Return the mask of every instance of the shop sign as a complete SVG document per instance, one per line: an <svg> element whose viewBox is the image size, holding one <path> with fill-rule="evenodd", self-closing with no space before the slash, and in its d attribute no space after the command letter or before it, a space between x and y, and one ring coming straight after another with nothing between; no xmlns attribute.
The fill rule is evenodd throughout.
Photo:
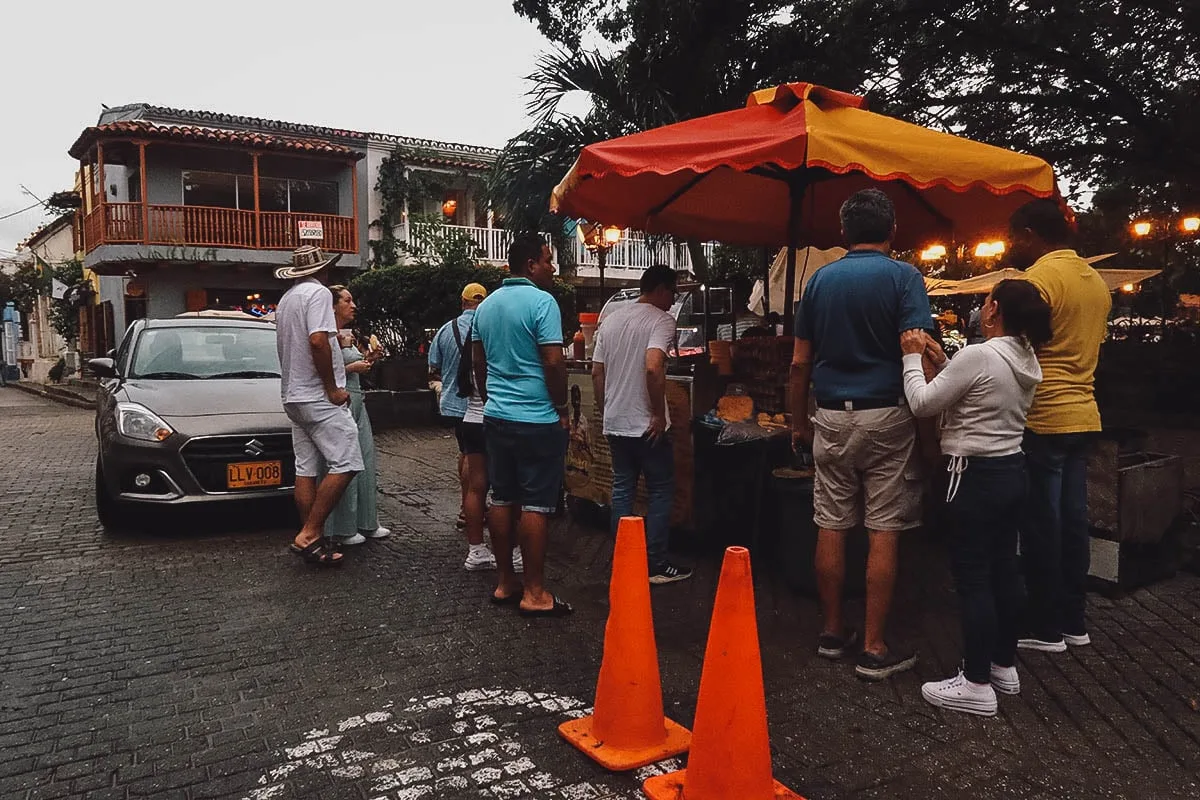
<svg viewBox="0 0 1200 800"><path fill-rule="evenodd" d="M299 239L308 239L323 240L323 221L298 221Z"/></svg>

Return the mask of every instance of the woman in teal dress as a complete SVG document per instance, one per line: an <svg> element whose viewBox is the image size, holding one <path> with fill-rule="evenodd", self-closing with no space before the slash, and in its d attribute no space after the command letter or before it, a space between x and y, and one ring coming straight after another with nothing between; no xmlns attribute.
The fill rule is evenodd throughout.
<svg viewBox="0 0 1200 800"><path fill-rule="evenodd" d="M352 415L358 427L358 436L365 469L355 477L326 522L325 534L338 544L345 545L362 544L368 538L384 538L390 535L389 529L379 526L377 512L377 460L371 425L365 408L360 376L369 370L382 353L365 348L361 349L349 327L354 321L356 308L351 294L345 286L338 285L329 287L333 297L335 317L339 329L340 357L344 360L346 375L346 388L349 394Z"/></svg>

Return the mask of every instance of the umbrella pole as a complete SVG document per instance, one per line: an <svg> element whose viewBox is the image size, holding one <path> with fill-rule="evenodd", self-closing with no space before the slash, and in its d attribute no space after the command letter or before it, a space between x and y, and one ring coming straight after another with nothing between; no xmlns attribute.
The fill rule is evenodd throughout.
<svg viewBox="0 0 1200 800"><path fill-rule="evenodd" d="M789 244L787 251L785 273L784 300L784 320L785 332L793 329L794 306L796 267L796 249L793 245Z"/></svg>
<svg viewBox="0 0 1200 800"><path fill-rule="evenodd" d="M764 318L770 315L771 311L770 296L770 274L771 260L769 248L762 248L761 257L762 261L763 297ZM775 334L774 329L771 334Z"/></svg>
<svg viewBox="0 0 1200 800"><path fill-rule="evenodd" d="M785 332L793 330L793 323L795 299L796 263L796 249L799 244L799 219L801 203L805 189L804 182L794 178L788 181L789 193L788 226L787 234L788 246L785 274L784 320Z"/></svg>

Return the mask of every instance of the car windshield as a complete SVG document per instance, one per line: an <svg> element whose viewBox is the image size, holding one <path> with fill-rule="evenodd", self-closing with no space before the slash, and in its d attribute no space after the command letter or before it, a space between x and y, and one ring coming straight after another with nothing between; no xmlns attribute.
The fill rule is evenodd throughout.
<svg viewBox="0 0 1200 800"><path fill-rule="evenodd" d="M259 324L245 327L223 326L177 326L145 329L136 344L130 377L170 380L237 378L264 378L279 377L280 366L276 349L276 334L274 326Z"/></svg>

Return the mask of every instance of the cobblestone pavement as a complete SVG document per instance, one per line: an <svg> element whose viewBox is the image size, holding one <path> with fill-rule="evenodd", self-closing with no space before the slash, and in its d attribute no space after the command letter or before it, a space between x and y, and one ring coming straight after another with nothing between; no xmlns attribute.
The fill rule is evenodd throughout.
<svg viewBox="0 0 1200 800"><path fill-rule="evenodd" d="M156 521L156 533L113 537L97 527L91 494L94 447L91 414L0 389L0 626L0 798L388 798L467 798L575 800L640 797L636 776L606 774L557 739L555 724L590 704L601 652L611 541L602 533L562 523L556 528L549 578L578 609L572 620L525 620L485 602L490 576L461 571L464 548L454 530L453 441L441 432L390 432L379 436L382 513L397 535L355 550L342 570L317 572L287 553L287 516L279 507ZM921 648L919 669L880 686L859 683L848 667L815 658L816 607L759 571L757 597L776 776L809 798L940 797L1001 798L1200 797L1200 579L1186 574L1118 599L1093 598L1090 623L1095 645L1058 656L1025 656L1021 664L1024 694L1002 698L1000 716L989 720L939 712L919 699L919 683L951 673L957 658L954 601L942 554L931 542L916 539L909 547L895 634ZM653 591L666 704L670 717L690 725L715 582L716 556L701 554L697 579Z"/></svg>

